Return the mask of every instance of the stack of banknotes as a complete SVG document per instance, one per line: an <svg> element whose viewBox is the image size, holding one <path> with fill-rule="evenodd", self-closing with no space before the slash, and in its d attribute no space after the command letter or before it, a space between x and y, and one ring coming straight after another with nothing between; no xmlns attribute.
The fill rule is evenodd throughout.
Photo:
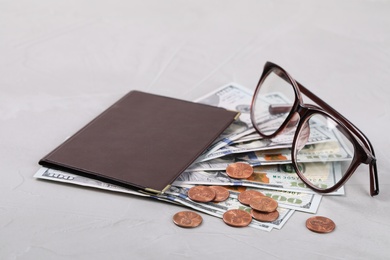
<svg viewBox="0 0 390 260"><path fill-rule="evenodd" d="M240 118L229 127L189 168L178 177L170 188L165 193L156 195L133 190L92 179L52 169L42 168L35 174L36 178L62 182L143 196L184 206L220 218L227 210L234 209L251 210L237 200L240 192L251 189L256 190L276 200L278 204L279 218L272 222L261 222L253 219L249 226L266 231L274 229L281 229L295 211L310 213L316 213L321 201L322 195L314 192L304 185L291 166L291 144L294 133L287 133L272 139L263 139L253 128L250 118L250 105L253 95L253 91L232 82L216 90L197 100L197 102L241 112ZM189 189L196 185L220 185L228 188L230 192L229 198L221 202L198 203L188 198L187 193ZM226 173L227 166L236 162L247 162L254 168L254 172L249 179L232 179ZM309 150L305 153L306 157L301 167L311 167L305 163L316 159ZM326 168L322 169L327 175L338 175L337 163L330 169ZM326 139L324 131L318 131L315 138ZM344 195L344 189L342 188L328 195Z"/></svg>

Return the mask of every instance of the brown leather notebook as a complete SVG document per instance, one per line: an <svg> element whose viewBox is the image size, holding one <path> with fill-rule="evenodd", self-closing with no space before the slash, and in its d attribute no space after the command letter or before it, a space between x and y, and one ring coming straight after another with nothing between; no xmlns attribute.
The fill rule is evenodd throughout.
<svg viewBox="0 0 390 260"><path fill-rule="evenodd" d="M43 166L58 169L123 186L158 193L164 192L177 177L231 124L239 113L215 107L137 91L131 91L38 162Z"/></svg>

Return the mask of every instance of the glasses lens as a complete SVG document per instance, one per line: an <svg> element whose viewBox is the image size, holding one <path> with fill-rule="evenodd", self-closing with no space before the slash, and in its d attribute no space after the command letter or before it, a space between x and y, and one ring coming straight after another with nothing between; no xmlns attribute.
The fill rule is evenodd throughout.
<svg viewBox="0 0 390 260"><path fill-rule="evenodd" d="M255 93L252 105L252 120L254 125L260 133L266 136L269 136L275 133L282 125L290 113L295 100L295 92L293 87L286 74L279 69L275 68L270 71L261 81L256 93Z"/></svg>
<svg viewBox="0 0 390 260"><path fill-rule="evenodd" d="M322 190L331 188L338 183L345 174L351 164L354 154L354 147L349 133L340 125L331 118L325 115L319 114L314 114L308 119L298 131L297 140L295 146L296 162L303 162L304 167L300 167L300 174L310 183Z"/></svg>

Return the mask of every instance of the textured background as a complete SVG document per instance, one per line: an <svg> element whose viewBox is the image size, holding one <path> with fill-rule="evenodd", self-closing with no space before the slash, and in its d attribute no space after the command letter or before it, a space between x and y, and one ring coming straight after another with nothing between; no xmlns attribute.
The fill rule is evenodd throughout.
<svg viewBox="0 0 390 260"><path fill-rule="evenodd" d="M0 232L0 259L211 259L257 259L384 259L390 255L389 234L390 161L389 157L390 81L390 1L370 0L291 1L253 0L230 1L200 0L166 0L54 1L0 0ZM309 214L295 213L283 229L269 233L249 228L229 228L219 219L206 215L201 227L192 230L178 228L171 221L172 215L183 208L137 197L35 180L32 175L38 170L38 160L123 95L133 89L190 100L197 98L232 81L254 90L267 59L281 65L294 77L352 121L370 138L376 150L381 193L375 199L369 196L368 167L361 166L346 185L346 196L323 198L318 214L332 218L338 224L335 232L323 235L310 232L303 226Z"/></svg>

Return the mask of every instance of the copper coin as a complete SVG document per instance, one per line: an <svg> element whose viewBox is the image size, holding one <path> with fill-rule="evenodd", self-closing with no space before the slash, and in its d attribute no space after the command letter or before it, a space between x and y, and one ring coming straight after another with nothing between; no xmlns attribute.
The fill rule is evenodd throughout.
<svg viewBox="0 0 390 260"><path fill-rule="evenodd" d="M236 163L229 164L227 168L226 167L226 172L229 177L237 179L244 179L248 178L252 175L253 171L253 167L247 163L240 162L236 162Z"/></svg>
<svg viewBox="0 0 390 260"><path fill-rule="evenodd" d="M198 214L196 212L190 211L183 211L176 213L173 217L173 222L180 227L191 228L199 226L202 222L202 217Z"/></svg>
<svg viewBox="0 0 390 260"><path fill-rule="evenodd" d="M216 192L216 195L214 199L212 200L215 202L220 202L224 201L230 196L230 192L226 188L219 186L208 186Z"/></svg>
<svg viewBox="0 0 390 260"><path fill-rule="evenodd" d="M273 212L268 213L266 212L262 212L252 209L251 210L251 214L253 218L259 221L264 222L271 222L277 220L279 216L279 212L276 210Z"/></svg>
<svg viewBox="0 0 390 260"><path fill-rule="evenodd" d="M188 197L192 200L198 202L208 202L212 201L215 197L216 196L216 192L212 189L210 187L204 186L196 186L189 189L188 193Z"/></svg>
<svg viewBox="0 0 390 260"><path fill-rule="evenodd" d="M269 197L263 196L265 197L260 197L255 199L251 199L250 203L250 207L258 211L264 212L268 212L268 213L272 212L276 210L278 206L278 202L275 200Z"/></svg>
<svg viewBox="0 0 390 260"><path fill-rule="evenodd" d="M242 204L247 205L249 206L250 202L250 201L252 198L263 197L264 195L264 194L258 191L254 190L246 190L242 192L238 195L238 199Z"/></svg>
<svg viewBox="0 0 390 260"><path fill-rule="evenodd" d="M325 217L319 216L315 216L310 218L306 220L306 227L310 230L319 233L327 233L332 232L335 228L335 223L330 219Z"/></svg>
<svg viewBox="0 0 390 260"><path fill-rule="evenodd" d="M223 215L223 221L228 225L235 227L243 227L247 226L251 223L252 219L252 216L247 212L243 210L235 209L234 209L226 211Z"/></svg>

